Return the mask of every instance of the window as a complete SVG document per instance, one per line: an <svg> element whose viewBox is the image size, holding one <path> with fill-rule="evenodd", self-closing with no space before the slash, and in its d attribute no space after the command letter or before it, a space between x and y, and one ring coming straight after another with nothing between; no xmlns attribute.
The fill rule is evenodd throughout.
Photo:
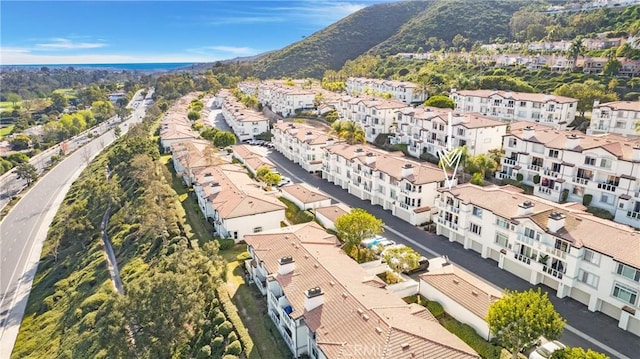
<svg viewBox="0 0 640 359"><path fill-rule="evenodd" d="M496 220L496 225L499 227L507 229L509 228L509 221L506 220L506 219L498 217Z"/></svg>
<svg viewBox="0 0 640 359"><path fill-rule="evenodd" d="M517 139L515 138L509 138L508 143L508 147L516 147L517 145Z"/></svg>
<svg viewBox="0 0 640 359"><path fill-rule="evenodd" d="M558 158L559 152L558 150L549 150L549 157L554 158Z"/></svg>
<svg viewBox="0 0 640 359"><path fill-rule="evenodd" d="M613 296L629 304L635 305L637 297L637 291L626 287L620 284L616 283L613 290Z"/></svg>
<svg viewBox="0 0 640 359"><path fill-rule="evenodd" d="M503 247L507 248L508 246L508 236L504 234L497 232L496 234L495 243Z"/></svg>
<svg viewBox="0 0 640 359"><path fill-rule="evenodd" d="M524 232L524 236L532 239L535 238L536 238L536 234L535 230L534 230L530 228L525 228Z"/></svg>
<svg viewBox="0 0 640 359"><path fill-rule="evenodd" d="M638 282L640 282L640 270L638 270L634 268L618 262L617 266L616 273L632 280Z"/></svg>
<svg viewBox="0 0 640 359"><path fill-rule="evenodd" d="M481 235L481 226L478 225L474 223L471 223L469 228L470 232L471 232L479 236Z"/></svg>
<svg viewBox="0 0 640 359"><path fill-rule="evenodd" d="M520 101L519 104L520 107L526 107L527 103L524 101Z"/></svg>
<svg viewBox="0 0 640 359"><path fill-rule="evenodd" d="M599 281L599 277L598 276L593 274L594 273L587 272L580 269L577 277L578 281L582 282L592 287L597 288L598 286Z"/></svg>
<svg viewBox="0 0 640 359"><path fill-rule="evenodd" d="M606 194L602 194L600 200L601 203L609 204L613 204L612 203L614 196Z"/></svg>
<svg viewBox="0 0 640 359"><path fill-rule="evenodd" d="M599 265L600 264L601 254L587 249L585 249L584 253L583 260L595 265Z"/></svg>
<svg viewBox="0 0 640 359"><path fill-rule="evenodd" d="M603 158L600 162L600 167L603 168L607 168L607 169L611 168L612 162L610 159Z"/></svg>
<svg viewBox="0 0 640 359"><path fill-rule="evenodd" d="M541 103L537 102L534 102L532 107L537 109L541 108Z"/></svg>
<svg viewBox="0 0 640 359"><path fill-rule="evenodd" d="M584 162L585 165L588 165L595 166L596 160L596 159L592 157L586 156Z"/></svg>
<svg viewBox="0 0 640 359"><path fill-rule="evenodd" d="M263 231L263 228L261 227L254 227L253 229L253 233L258 233Z"/></svg>
<svg viewBox="0 0 640 359"><path fill-rule="evenodd" d="M482 217L482 214L483 210L481 208L477 207L474 206L472 210L472 214L477 217Z"/></svg>

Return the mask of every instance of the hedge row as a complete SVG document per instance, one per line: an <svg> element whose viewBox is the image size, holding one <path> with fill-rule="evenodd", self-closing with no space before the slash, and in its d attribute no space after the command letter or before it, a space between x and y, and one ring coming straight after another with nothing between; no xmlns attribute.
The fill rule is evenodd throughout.
<svg viewBox="0 0 640 359"><path fill-rule="evenodd" d="M260 357L257 350L253 350L254 344L246 328L240 318L236 307L232 302L224 283L221 283L216 289L217 295L228 320L232 323L238 333L240 342L248 359L259 359Z"/></svg>
<svg viewBox="0 0 640 359"><path fill-rule="evenodd" d="M482 358L495 359L500 358L500 355L502 348L490 343L476 333L476 331L470 326L460 322L446 314L440 321L445 328L458 337L476 351Z"/></svg>

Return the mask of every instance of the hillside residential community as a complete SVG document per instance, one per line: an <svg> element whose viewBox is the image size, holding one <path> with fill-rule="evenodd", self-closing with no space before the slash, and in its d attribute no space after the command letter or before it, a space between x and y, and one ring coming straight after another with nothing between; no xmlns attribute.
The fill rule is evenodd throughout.
<svg viewBox="0 0 640 359"><path fill-rule="evenodd" d="M635 358L640 344L640 0L523 1L437 0L356 3L294 1L290 3L182 2L139 3L135 9L124 3L87 2L86 32L78 31L76 23L49 24L46 40L38 22L18 30L19 1L3 5L3 18L3 59L0 68L0 359L65 357L90 358L354 359L564 359ZM34 20L77 18L77 6L32 3ZM137 47L128 50L122 24L152 19L163 26L136 29ZM112 24L110 37L94 38L86 34L103 18ZM185 18L186 8L196 15L187 32L174 20ZM107 63L141 58L143 53L157 53L157 59L128 64ZM123 54L112 53L119 36Z"/></svg>

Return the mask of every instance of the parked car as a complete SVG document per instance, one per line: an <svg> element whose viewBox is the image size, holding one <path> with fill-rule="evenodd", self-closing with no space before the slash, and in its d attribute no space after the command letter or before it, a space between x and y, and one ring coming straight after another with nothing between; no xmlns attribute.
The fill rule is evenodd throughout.
<svg viewBox="0 0 640 359"><path fill-rule="evenodd" d="M279 187L281 187L292 183L291 179L283 176L281 180L277 185Z"/></svg>
<svg viewBox="0 0 640 359"><path fill-rule="evenodd" d="M547 359L551 357L552 353L558 350L563 350L566 346L560 342L553 340L541 345L537 348L529 355L529 359Z"/></svg>
<svg viewBox="0 0 640 359"><path fill-rule="evenodd" d="M410 275L415 273L427 271L429 267L429 262L427 258L423 256L422 255L418 262L418 267L410 270L403 271L404 274Z"/></svg>

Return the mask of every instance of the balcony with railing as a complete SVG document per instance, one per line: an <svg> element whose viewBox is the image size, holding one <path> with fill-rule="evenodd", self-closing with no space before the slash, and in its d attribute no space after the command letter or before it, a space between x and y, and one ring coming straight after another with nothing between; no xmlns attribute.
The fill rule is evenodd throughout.
<svg viewBox="0 0 640 359"><path fill-rule="evenodd" d="M529 164L527 167L527 169L535 172L539 172L541 168L541 166L533 164Z"/></svg>
<svg viewBox="0 0 640 359"><path fill-rule="evenodd" d="M530 246L534 244L536 241L534 238L530 237L527 236L521 233L520 232L517 236L517 240L523 243L530 245Z"/></svg>
<svg viewBox="0 0 640 359"><path fill-rule="evenodd" d="M496 178L501 179L515 179L515 175L509 175L508 173L504 172L496 172Z"/></svg>
<svg viewBox="0 0 640 359"><path fill-rule="evenodd" d="M527 264L531 264L531 261L532 259L523 254L514 253L514 258L517 259L517 260Z"/></svg>
<svg viewBox="0 0 640 359"><path fill-rule="evenodd" d="M551 276L555 277L559 279L562 279L564 274L563 272L552 268L547 266L543 266L543 271L548 274L553 275Z"/></svg>
<svg viewBox="0 0 640 359"><path fill-rule="evenodd" d="M579 177L575 176L577 177L573 177L572 182L576 183L577 184L584 185L584 186L588 185L590 179L589 178L585 178Z"/></svg>
<svg viewBox="0 0 640 359"><path fill-rule="evenodd" d="M560 178L560 173L550 168L545 168L543 172L544 174L544 175L555 178Z"/></svg>
<svg viewBox="0 0 640 359"><path fill-rule="evenodd" d="M546 247L545 250L546 253L550 254L563 259L566 259L567 252L563 251L564 250L548 247Z"/></svg>
<svg viewBox="0 0 640 359"><path fill-rule="evenodd" d="M458 223L453 223L455 222L448 221L441 217L438 217L437 221L440 225L441 224L446 227L457 231L459 227L458 228Z"/></svg>
<svg viewBox="0 0 640 359"><path fill-rule="evenodd" d="M517 159L504 157L502 161L502 163L506 165L515 166L517 162Z"/></svg>
<svg viewBox="0 0 640 359"><path fill-rule="evenodd" d="M629 217L633 219L639 219L640 221L640 212L634 211L628 211L627 213L627 217Z"/></svg>
<svg viewBox="0 0 640 359"><path fill-rule="evenodd" d="M597 183L597 188L603 190L613 192L615 192L617 188L617 184L615 183L606 183L601 182Z"/></svg>

